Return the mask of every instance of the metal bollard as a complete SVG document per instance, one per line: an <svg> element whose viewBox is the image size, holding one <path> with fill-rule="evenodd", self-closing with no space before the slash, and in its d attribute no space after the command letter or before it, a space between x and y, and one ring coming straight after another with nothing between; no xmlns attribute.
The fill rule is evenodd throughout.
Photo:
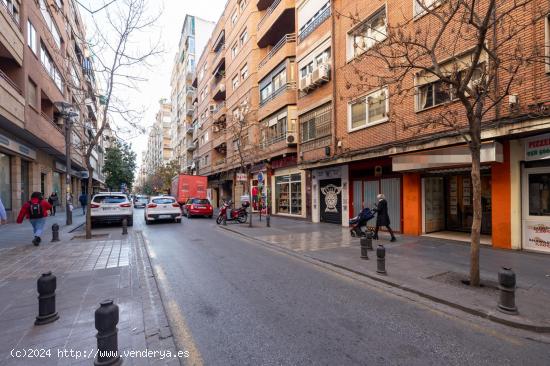
<svg viewBox="0 0 550 366"><path fill-rule="evenodd" d="M498 278L500 294L500 297L498 305L498 310L502 312L507 314L514 315L518 314L518 310L515 304L515 297L516 277L514 273L511 268L503 267L498 274Z"/></svg>
<svg viewBox="0 0 550 366"><path fill-rule="evenodd" d="M369 250L373 250L372 242L374 235L371 231L368 231L366 235L367 241L367 249Z"/></svg>
<svg viewBox="0 0 550 366"><path fill-rule="evenodd" d="M113 300L105 300L100 303L100 307L95 312L95 327L98 332L96 336L97 340L97 355L94 361L94 366L108 366L121 365L123 361L118 352L118 331L117 326L119 319L119 309Z"/></svg>
<svg viewBox="0 0 550 366"><path fill-rule="evenodd" d="M127 228L128 222L126 218L125 217L122 221L122 235L127 235L128 233L128 232Z"/></svg>
<svg viewBox="0 0 550 366"><path fill-rule="evenodd" d="M56 278L51 271L43 274L37 281L37 290L39 294L38 298L39 302L39 314L36 318L35 325L41 325L48 324L60 318L56 310L55 298L56 282Z"/></svg>
<svg viewBox="0 0 550 366"><path fill-rule="evenodd" d="M270 227L270 215L267 215L266 218L266 227Z"/></svg>
<svg viewBox="0 0 550 366"><path fill-rule="evenodd" d="M57 224L53 224L52 227L52 238L51 242L56 242L60 241L59 236L59 225Z"/></svg>
<svg viewBox="0 0 550 366"><path fill-rule="evenodd" d="M367 260L369 259L368 254L368 246L367 241L369 240L365 237L361 237L360 240L360 244L361 254L360 258L363 259Z"/></svg>
<svg viewBox="0 0 550 366"><path fill-rule="evenodd" d="M385 267L385 249L383 245L378 245L376 253L377 255L377 270L376 272L380 274L387 274Z"/></svg>

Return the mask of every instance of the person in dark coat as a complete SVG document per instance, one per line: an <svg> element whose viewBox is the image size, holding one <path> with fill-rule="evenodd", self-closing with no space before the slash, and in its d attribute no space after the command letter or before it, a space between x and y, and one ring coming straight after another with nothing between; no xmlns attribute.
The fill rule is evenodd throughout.
<svg viewBox="0 0 550 366"><path fill-rule="evenodd" d="M391 242L395 242L396 240L395 236L390 226L390 219L388 213L388 207L387 202L383 194L379 194L377 197L378 201L376 209L377 215L375 232L374 239L378 240L378 235L379 227L385 226L389 232L391 236Z"/></svg>

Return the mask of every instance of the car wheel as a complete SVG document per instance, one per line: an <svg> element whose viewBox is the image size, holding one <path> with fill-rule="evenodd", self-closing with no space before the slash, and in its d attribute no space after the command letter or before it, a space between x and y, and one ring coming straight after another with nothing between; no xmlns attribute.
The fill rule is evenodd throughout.
<svg viewBox="0 0 550 366"><path fill-rule="evenodd" d="M150 222L146 217L145 219L145 224L148 225L150 224Z"/></svg>
<svg viewBox="0 0 550 366"><path fill-rule="evenodd" d="M175 223L181 223L181 218L177 218L176 220L175 218Z"/></svg>

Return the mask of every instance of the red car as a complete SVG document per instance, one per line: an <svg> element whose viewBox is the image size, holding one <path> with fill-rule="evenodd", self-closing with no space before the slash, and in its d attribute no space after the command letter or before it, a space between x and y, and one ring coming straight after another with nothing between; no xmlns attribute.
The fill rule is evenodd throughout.
<svg viewBox="0 0 550 366"><path fill-rule="evenodd" d="M213 215L213 208L208 199L192 198L187 200L186 204L182 205L183 214L189 218L196 216L206 216L212 219Z"/></svg>

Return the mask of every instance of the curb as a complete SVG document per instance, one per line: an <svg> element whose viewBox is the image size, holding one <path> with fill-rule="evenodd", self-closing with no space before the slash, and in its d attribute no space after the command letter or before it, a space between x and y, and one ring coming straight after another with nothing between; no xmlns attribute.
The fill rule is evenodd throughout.
<svg viewBox="0 0 550 366"><path fill-rule="evenodd" d="M280 252L297 258L306 259L309 263L314 262L349 272L399 289L417 295L421 297L462 311L500 324L520 329L531 331L538 333L550 333L550 326L539 326L516 321L503 318L498 316L492 312L466 306L435 296L388 279L387 276L358 271L332 262L316 258L280 247L275 244L268 242L224 226L217 226L220 228L239 235L251 240L253 240Z"/></svg>
<svg viewBox="0 0 550 366"><path fill-rule="evenodd" d="M77 225L68 231L69 234L70 232L70 234L74 232L80 228L85 225L85 222L82 223Z"/></svg>

